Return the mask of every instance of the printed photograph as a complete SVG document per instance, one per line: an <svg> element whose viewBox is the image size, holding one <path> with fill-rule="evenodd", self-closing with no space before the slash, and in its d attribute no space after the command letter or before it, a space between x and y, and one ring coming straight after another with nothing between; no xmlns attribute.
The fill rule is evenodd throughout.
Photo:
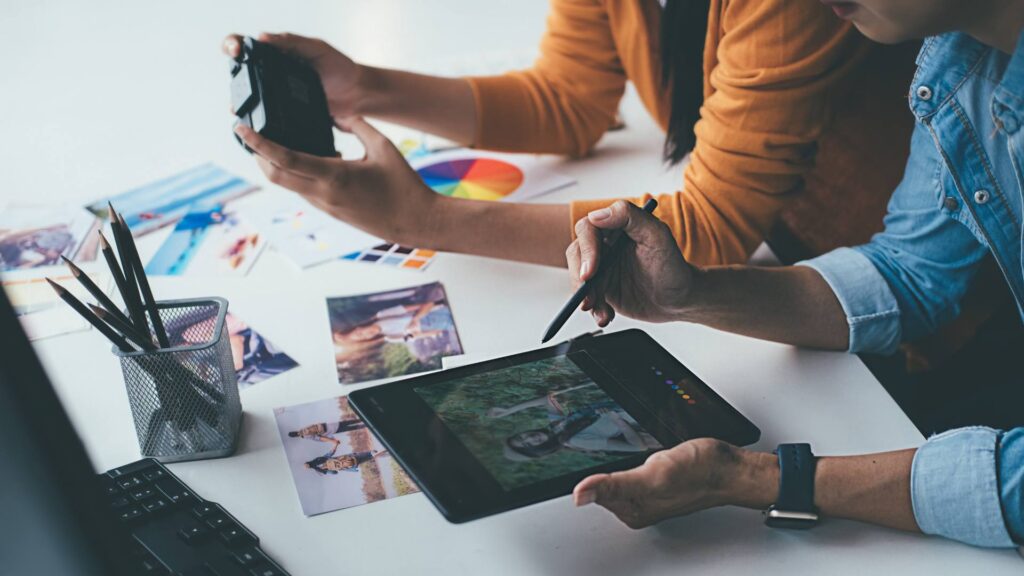
<svg viewBox="0 0 1024 576"><path fill-rule="evenodd" d="M225 317L239 390L243 390L256 384L297 367L298 363L242 320L229 312ZM183 343L196 344L206 342L213 329L214 318L207 315L203 317L197 317L195 322L189 325L176 326L172 332L179 332Z"/></svg>
<svg viewBox="0 0 1024 576"><path fill-rule="evenodd" d="M164 242L145 267L148 275L245 275L251 268L266 244L261 234L234 211L229 211L221 204L208 205L201 203L192 207L189 211L177 224L171 234Z"/></svg>
<svg viewBox="0 0 1024 576"><path fill-rule="evenodd" d="M81 262L95 259L98 240L96 233L100 223L95 216L84 210L75 208L26 205L6 205L0 213L0 272L11 272L61 264L60 256Z"/></svg>
<svg viewBox="0 0 1024 576"><path fill-rule="evenodd" d="M310 516L419 492L418 488L350 407L345 396L299 405L274 409L280 436L304 515Z"/></svg>
<svg viewBox="0 0 1024 576"><path fill-rule="evenodd" d="M122 215L134 235L138 237L178 221L187 213L190 206L197 202L224 203L255 190L256 186L232 174L213 164L204 164L138 187L111 197L100 199L86 206L87 210L105 220L109 220L108 201L112 203L116 211Z"/></svg>
<svg viewBox="0 0 1024 576"><path fill-rule="evenodd" d="M615 461L625 457L662 448L661 444L642 427L568 357L555 357L415 389L417 393L501 485L507 490Z"/></svg>
<svg viewBox="0 0 1024 576"><path fill-rule="evenodd" d="M441 359L446 356L457 355L463 352L444 288L439 282L400 290L346 297L328 298L327 304L335 351L335 357L339 382L343 384L351 384L441 369Z"/></svg>

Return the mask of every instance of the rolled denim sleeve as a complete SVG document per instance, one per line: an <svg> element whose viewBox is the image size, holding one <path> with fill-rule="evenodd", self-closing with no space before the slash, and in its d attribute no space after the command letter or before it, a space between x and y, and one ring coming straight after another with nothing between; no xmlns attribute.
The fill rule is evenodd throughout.
<svg viewBox="0 0 1024 576"><path fill-rule="evenodd" d="M809 267L817 271L831 288L842 306L849 328L849 352L875 352L888 353L894 351L900 343L901 333L900 310L896 299L886 280L867 257L858 251L848 248L840 248L816 258L798 263L796 265Z"/></svg>
<svg viewBox="0 0 1024 576"><path fill-rule="evenodd" d="M993 547L1013 547L1024 541L1024 517L1021 506L1021 496L1024 461L1024 427L1005 432L983 427L970 427L950 431L931 437L915 454L911 474L911 495L914 514L919 527L925 533L937 535L978 546Z"/></svg>

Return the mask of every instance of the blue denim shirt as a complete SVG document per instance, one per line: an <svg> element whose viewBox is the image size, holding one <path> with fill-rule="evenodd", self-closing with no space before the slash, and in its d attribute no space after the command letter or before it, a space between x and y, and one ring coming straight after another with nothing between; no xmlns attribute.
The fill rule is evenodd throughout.
<svg viewBox="0 0 1024 576"><path fill-rule="evenodd" d="M1024 200L1024 33L1020 38L1014 55L1009 56L958 32L927 39L917 59L918 70L910 90L910 107L917 120L904 177L890 200L884 230L864 246L840 249L801 264L815 268L835 292L848 319L850 351L893 352L900 343L932 332L959 313L959 304L984 259L990 253L998 263L1024 317L1024 262L1022 258L1022 216ZM933 436L916 452L911 473L912 504L921 530L981 546L1008 547L1024 542L1024 427L1004 432L974 426Z"/></svg>

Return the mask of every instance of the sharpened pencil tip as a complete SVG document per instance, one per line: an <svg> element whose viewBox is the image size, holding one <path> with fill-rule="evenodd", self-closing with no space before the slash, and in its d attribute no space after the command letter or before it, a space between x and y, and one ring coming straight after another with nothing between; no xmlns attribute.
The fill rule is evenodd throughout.
<svg viewBox="0 0 1024 576"><path fill-rule="evenodd" d="M62 294L66 292L66 290L54 281L48 277L44 279L50 284L50 285L58 294Z"/></svg>
<svg viewBox="0 0 1024 576"><path fill-rule="evenodd" d="M101 230L97 230L100 240L101 245L103 250L110 250L110 245L103 234Z"/></svg>

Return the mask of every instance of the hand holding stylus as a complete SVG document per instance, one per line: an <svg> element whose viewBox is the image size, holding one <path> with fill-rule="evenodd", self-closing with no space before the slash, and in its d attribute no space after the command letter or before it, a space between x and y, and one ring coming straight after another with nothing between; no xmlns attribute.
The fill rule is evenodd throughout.
<svg viewBox="0 0 1024 576"><path fill-rule="evenodd" d="M566 249L567 262L574 289L593 277L592 289L582 303L581 309L592 313L599 326L607 326L617 313L635 319L653 322L680 320L697 272L683 257L668 227L653 215L628 202L618 201L610 206L590 213L576 224L577 239ZM594 278L603 258L609 257L608 238L613 234L622 234L623 245L617 251L616 262L599 277Z"/></svg>

